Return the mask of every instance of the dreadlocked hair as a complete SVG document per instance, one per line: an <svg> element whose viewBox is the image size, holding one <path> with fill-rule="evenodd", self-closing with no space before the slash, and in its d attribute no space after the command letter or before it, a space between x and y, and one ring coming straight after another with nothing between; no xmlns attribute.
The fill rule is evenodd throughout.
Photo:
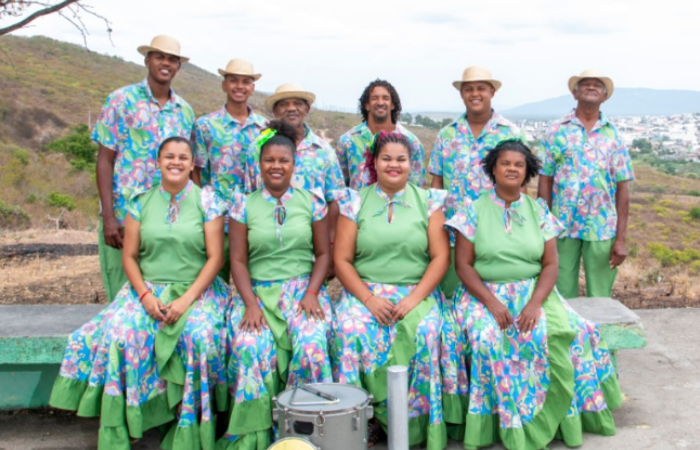
<svg viewBox="0 0 700 450"><path fill-rule="evenodd" d="M365 152L365 170L368 171L370 184L377 182L377 174L375 166L375 161L383 147L390 143L396 143L404 146L407 150L410 158L410 143L407 137L400 133L394 132L380 131L374 138L372 142Z"/></svg>
<svg viewBox="0 0 700 450"><path fill-rule="evenodd" d="M368 116L369 112L365 108L365 106L369 101L372 90L376 87L385 87L389 92L394 109L391 112L391 120L392 124L397 124L402 108L402 107L399 95L393 86L387 80L376 79L369 84L364 90L359 100L358 109L362 116L365 123L368 121Z"/></svg>
<svg viewBox="0 0 700 450"><path fill-rule="evenodd" d="M533 178L537 176L541 168L541 162L523 142L517 139L508 139L500 142L486 154L481 163L484 171L494 184L496 182L494 173L494 169L500 155L506 151L511 151L524 154L526 163L525 178L522 185L525 185Z"/></svg>
<svg viewBox="0 0 700 450"><path fill-rule="evenodd" d="M265 149L272 145L280 145L289 148L294 157L296 153L296 140L298 135L298 131L295 127L280 120L274 120L268 123L268 128L276 131L275 135L265 142L260 151L260 159Z"/></svg>

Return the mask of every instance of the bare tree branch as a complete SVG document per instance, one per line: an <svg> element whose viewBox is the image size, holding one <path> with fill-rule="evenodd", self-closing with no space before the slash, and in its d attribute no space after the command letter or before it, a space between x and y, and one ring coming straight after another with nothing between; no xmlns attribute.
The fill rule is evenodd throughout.
<svg viewBox="0 0 700 450"><path fill-rule="evenodd" d="M0 36L13 32L27 25L38 18L58 11L80 0L64 0L64 1L37 11L16 23L4 28L0 28ZM7 7L7 1L3 6Z"/></svg>

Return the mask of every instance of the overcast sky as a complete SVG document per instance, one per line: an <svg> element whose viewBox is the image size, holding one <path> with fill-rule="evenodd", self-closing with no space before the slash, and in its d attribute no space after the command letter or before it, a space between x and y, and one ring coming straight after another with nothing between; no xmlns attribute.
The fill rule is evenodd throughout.
<svg viewBox="0 0 700 450"><path fill-rule="evenodd" d="M459 111L464 108L457 92L451 85L468 65L486 66L504 84L494 99L495 108L504 108L567 94L567 79L587 68L597 68L613 78L616 87L640 87L700 90L700 3L687 0L593 0L589 1L511 0L435 0L431 1L393 0L263 0L233 1L211 0L89 0L85 2L113 22L112 46L101 22L85 16L89 49L141 63L143 59L136 51L137 45L148 44L155 34L168 34L177 38L192 63L214 73L233 57L251 60L263 77L256 83L257 90L272 91L282 83L297 82L318 95L317 106L354 110L362 90L373 78L386 78L399 90L405 111ZM66 21L54 15L37 20L33 26L15 34L42 35L82 45L82 36Z"/></svg>

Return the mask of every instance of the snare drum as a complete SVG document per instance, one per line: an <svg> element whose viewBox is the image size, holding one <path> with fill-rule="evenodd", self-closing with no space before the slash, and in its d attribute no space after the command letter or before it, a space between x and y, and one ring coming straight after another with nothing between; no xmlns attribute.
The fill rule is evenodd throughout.
<svg viewBox="0 0 700 450"><path fill-rule="evenodd" d="M274 399L273 420L277 422L279 437L304 437L321 450L367 450L367 420L373 417L373 409L371 405L373 397L364 390L358 387L340 384L329 384L319 384L301 385L295 388L287 389Z"/></svg>

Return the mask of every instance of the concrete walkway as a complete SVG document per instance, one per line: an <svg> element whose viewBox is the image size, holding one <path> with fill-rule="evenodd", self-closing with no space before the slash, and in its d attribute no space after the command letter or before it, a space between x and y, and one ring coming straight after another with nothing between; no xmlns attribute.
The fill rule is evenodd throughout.
<svg viewBox="0 0 700 450"><path fill-rule="evenodd" d="M648 347L642 350L621 351L619 359L620 384L627 400L614 414L617 426L617 435L609 438L587 435L582 449L647 450L700 449L700 428L698 421L700 408L700 309L668 309L664 310L637 310L647 331ZM0 412L0 450L92 450L96 448L97 420L80 419L64 414L25 413L10 415ZM133 446L133 450L158 449L158 437L156 432L150 432L143 440ZM567 448L561 443L556 441L549 446L551 450ZM448 449L455 450L464 448L459 442L451 442ZM490 449L501 450L503 446L497 445ZM384 445L376 448L386 450Z"/></svg>

